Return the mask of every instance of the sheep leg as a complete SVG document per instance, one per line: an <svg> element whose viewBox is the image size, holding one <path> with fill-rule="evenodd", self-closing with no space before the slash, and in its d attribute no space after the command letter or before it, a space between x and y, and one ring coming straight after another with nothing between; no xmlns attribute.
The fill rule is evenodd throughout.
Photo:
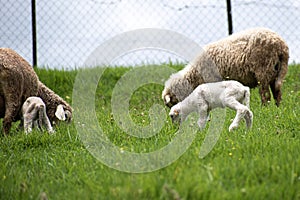
<svg viewBox="0 0 300 200"><path fill-rule="evenodd" d="M198 121L197 123L200 129L201 130L205 128L208 117L209 116L208 107L207 105L203 105L203 104L199 106L200 108L198 109L199 117Z"/></svg>
<svg viewBox="0 0 300 200"><path fill-rule="evenodd" d="M32 132L33 119L33 115L30 113L28 113L24 115L24 129L26 134L30 133L31 132Z"/></svg>
<svg viewBox="0 0 300 200"><path fill-rule="evenodd" d="M229 131L231 131L239 126L239 124L241 120L246 114L249 110L248 107L242 104L234 98L233 97L231 98L227 98L225 102L224 102L226 106L232 109L237 111L237 113L233 121L229 127Z"/></svg>
<svg viewBox="0 0 300 200"><path fill-rule="evenodd" d="M245 115L244 118L245 119L247 128L250 129L252 127L253 119L253 113L249 110L248 110Z"/></svg>
<svg viewBox="0 0 300 200"><path fill-rule="evenodd" d="M250 91L248 90L246 90L244 96L244 98L241 103L242 103L248 107L250 110Z"/></svg>
<svg viewBox="0 0 300 200"><path fill-rule="evenodd" d="M37 109L38 112L37 117L38 115L38 120L36 120L39 128L41 130L43 129L42 125L43 126L44 110L45 109L44 105L39 105Z"/></svg>
<svg viewBox="0 0 300 200"><path fill-rule="evenodd" d="M275 101L277 106L279 106L282 98L281 90L281 86L276 88L276 81L272 81L270 84L271 91L273 95L273 97Z"/></svg>
<svg viewBox="0 0 300 200"><path fill-rule="evenodd" d="M246 113L244 117L244 120L245 118L247 128L251 128L252 126L253 117L253 113L250 110L250 92L248 89L245 93L244 98L242 102L245 106L246 105L249 110Z"/></svg>
<svg viewBox="0 0 300 200"><path fill-rule="evenodd" d="M25 114L24 112L24 129L26 134L30 133L31 131L32 133L32 128L35 122L36 121L38 120L39 108L40 107L35 105L37 104L32 104L26 112Z"/></svg>
<svg viewBox="0 0 300 200"><path fill-rule="evenodd" d="M3 130L5 135L7 135L9 132L12 125L12 122L15 121L16 118L19 112L21 103L17 101L20 99L17 93L14 94L7 94L5 100L5 115L3 121Z"/></svg>
<svg viewBox="0 0 300 200"><path fill-rule="evenodd" d="M33 123L33 128L37 127L40 131L42 128L43 127L40 127L38 120L34 120Z"/></svg>
<svg viewBox="0 0 300 200"><path fill-rule="evenodd" d="M261 97L262 105L266 105L269 101L270 103L270 93L269 89L268 84L261 84L260 89L259 87L259 92Z"/></svg>
<svg viewBox="0 0 300 200"><path fill-rule="evenodd" d="M0 118L4 118L5 114L5 103L4 96L1 96L0 94Z"/></svg>
<svg viewBox="0 0 300 200"><path fill-rule="evenodd" d="M43 123L44 123L49 134L53 133L54 131L51 125L49 118L47 116L45 108L43 111Z"/></svg>
<svg viewBox="0 0 300 200"><path fill-rule="evenodd" d="M245 115L247 111L247 109L245 108L241 108L243 107L239 108L238 107L236 116L233 121L229 127L229 131L233 131L231 130L238 128L239 124L241 120Z"/></svg>

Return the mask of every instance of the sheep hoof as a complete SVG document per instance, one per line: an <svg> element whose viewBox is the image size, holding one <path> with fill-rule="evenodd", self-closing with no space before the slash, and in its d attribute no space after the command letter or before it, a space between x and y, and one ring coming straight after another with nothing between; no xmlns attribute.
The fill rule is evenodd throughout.
<svg viewBox="0 0 300 200"><path fill-rule="evenodd" d="M238 128L238 124L231 124L229 128L229 132L233 131L233 130Z"/></svg>

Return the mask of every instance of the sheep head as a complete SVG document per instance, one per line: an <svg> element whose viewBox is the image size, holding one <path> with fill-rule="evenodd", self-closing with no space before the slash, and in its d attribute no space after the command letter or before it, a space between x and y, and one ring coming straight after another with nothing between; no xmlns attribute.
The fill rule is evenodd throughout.
<svg viewBox="0 0 300 200"><path fill-rule="evenodd" d="M165 87L162 93L162 98L164 101L165 105L166 105L170 108L187 97L193 91L193 87L189 82L189 81L179 74L177 73L178 74L173 74L165 84Z"/></svg>
<svg viewBox="0 0 300 200"><path fill-rule="evenodd" d="M58 120L62 121L71 122L72 118L72 111L69 107L62 104L59 104L56 109L55 115Z"/></svg>
<svg viewBox="0 0 300 200"><path fill-rule="evenodd" d="M162 98L164 101L165 105L169 107L170 108L174 105L178 103L179 102L175 95L169 90L164 90L162 94Z"/></svg>

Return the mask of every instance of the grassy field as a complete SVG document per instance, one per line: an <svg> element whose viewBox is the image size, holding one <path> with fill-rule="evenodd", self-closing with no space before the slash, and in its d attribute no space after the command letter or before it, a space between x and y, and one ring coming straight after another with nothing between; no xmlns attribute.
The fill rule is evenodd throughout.
<svg viewBox="0 0 300 200"><path fill-rule="evenodd" d="M61 124L54 135L50 135L36 131L29 135L16 131L17 123L13 128L9 137L0 136L0 199L300 199L300 80L300 65L291 65L283 87L283 100L281 105L278 109L272 101L267 107L261 107L258 89L251 90L251 108L254 114L254 122L252 130L247 131L243 123L238 130L230 133L227 130L235 114L232 110L226 110L226 119L219 140L211 152L202 159L198 158L200 147L206 135L207 128L203 131L198 131L196 138L188 149L180 158L170 165L162 169L152 172L139 174L122 172L106 166L92 156L83 144L78 134L74 123L69 125ZM125 134L116 124L112 115L111 102L112 91L115 85L122 75L128 72L129 68L110 68L105 71L99 82L95 99L96 111L99 123L110 140L122 150L137 152L147 152L162 148L172 139L178 127L174 125L168 120L159 134L147 139L140 139ZM135 92L130 101L130 113L135 123L142 125L149 124L148 110L154 104L164 105L161 98L162 85L150 84L140 88ZM42 81L62 97L71 103L74 80L78 71L62 71L38 69L37 73ZM171 66L178 69L183 66Z"/></svg>

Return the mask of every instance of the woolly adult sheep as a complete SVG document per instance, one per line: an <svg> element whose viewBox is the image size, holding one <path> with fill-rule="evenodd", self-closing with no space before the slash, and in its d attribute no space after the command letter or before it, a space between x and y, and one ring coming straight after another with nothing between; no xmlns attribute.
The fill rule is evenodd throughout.
<svg viewBox="0 0 300 200"><path fill-rule="evenodd" d="M265 28L254 28L237 33L216 42L204 46L204 50L197 56L195 60L188 65L182 70L172 75L165 83L165 87L162 93L162 97L166 105L170 107L181 101L186 97L200 84L208 82L214 82L224 80L235 80L240 82L244 85L253 88L259 86L259 91L261 98L262 104L266 104L270 99L269 85L277 106L279 106L281 99L281 89L283 80L287 72L288 68L289 49L286 43L277 33Z"/></svg>
<svg viewBox="0 0 300 200"><path fill-rule="evenodd" d="M0 114L2 118L4 116L2 130L4 134L8 134L10 130L11 126L14 121L18 120L18 116L22 105L25 100L30 96L35 96L38 91L38 78L36 74L30 64L18 54L14 51L8 48L0 48L0 94L2 98L0 102L3 105L0 105L2 112L5 110L5 113Z"/></svg>
<svg viewBox="0 0 300 200"><path fill-rule="evenodd" d="M46 111L48 117L52 126L58 123L58 121L63 121L70 122L72 119L72 108L70 105L54 92L46 86L41 82L39 80L38 85L38 90L37 94L39 98L41 98L47 108ZM2 118L5 114L5 106L4 102L5 102L4 98L1 94L0 97L0 118ZM16 117L14 121L20 120L22 117L22 113L20 112Z"/></svg>
<svg viewBox="0 0 300 200"><path fill-rule="evenodd" d="M21 119L21 107L23 103L28 97L33 96L40 96L45 103L47 107L47 114L52 123L61 120L65 121L70 122L72 118L72 109L68 103L67 103L50 89L40 82L36 74L30 64L18 54L14 51L10 49L6 48L0 48L0 118L4 117L3 124L3 128L4 134L8 134L11 127L12 122L16 121Z"/></svg>

